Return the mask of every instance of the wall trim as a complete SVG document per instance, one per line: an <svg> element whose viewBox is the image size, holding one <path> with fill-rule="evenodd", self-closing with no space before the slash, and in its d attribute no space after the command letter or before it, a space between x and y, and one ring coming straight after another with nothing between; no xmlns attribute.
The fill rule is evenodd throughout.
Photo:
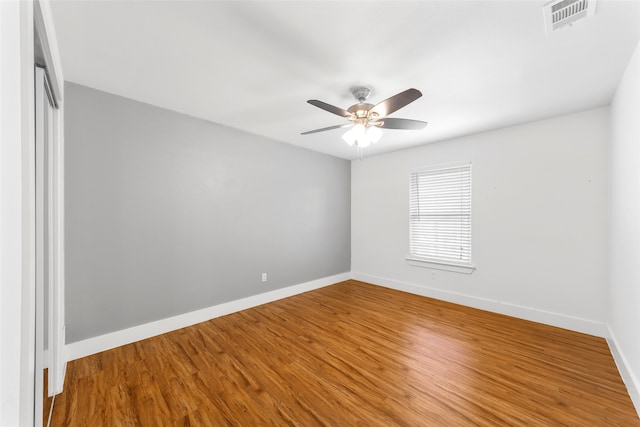
<svg viewBox="0 0 640 427"><path fill-rule="evenodd" d="M639 417L640 417L640 382L639 380L631 369L626 357L624 355L610 326L608 329L609 337L606 339L619 372L626 387L629 395L634 405Z"/></svg>
<svg viewBox="0 0 640 427"><path fill-rule="evenodd" d="M350 279L350 272L343 273L314 280L224 303L133 327L72 343L66 345L67 359L70 361L169 332L229 314L285 298L324 287Z"/></svg>
<svg viewBox="0 0 640 427"><path fill-rule="evenodd" d="M609 331L604 323L597 322L585 319L509 303L430 287L352 271L351 278L380 286L437 299L510 316L600 337L607 338Z"/></svg>

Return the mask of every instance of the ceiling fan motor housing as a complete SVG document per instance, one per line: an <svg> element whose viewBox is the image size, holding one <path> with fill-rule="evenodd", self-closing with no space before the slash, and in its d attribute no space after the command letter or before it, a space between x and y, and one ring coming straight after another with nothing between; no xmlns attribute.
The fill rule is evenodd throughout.
<svg viewBox="0 0 640 427"><path fill-rule="evenodd" d="M353 120L366 119L371 119L371 117L368 117L369 110L375 106L373 104L365 103L361 103L351 106L346 110L351 113L355 116Z"/></svg>
<svg viewBox="0 0 640 427"><path fill-rule="evenodd" d="M366 125L369 120L375 119L376 118L369 115L369 111L375 106L373 104L365 103L366 99L370 96L371 91L370 88L362 86L355 86L350 88L350 91L354 97L358 100L358 103L348 108L347 111L353 114L353 117L349 119L356 123Z"/></svg>

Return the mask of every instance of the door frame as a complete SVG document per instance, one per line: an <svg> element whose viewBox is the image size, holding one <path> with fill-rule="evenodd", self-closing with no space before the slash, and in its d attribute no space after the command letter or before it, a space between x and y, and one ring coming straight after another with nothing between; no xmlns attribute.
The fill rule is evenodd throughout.
<svg viewBox="0 0 640 427"><path fill-rule="evenodd" d="M49 0L0 2L0 233L2 237L0 244L0 354L0 425L34 425L35 370L35 163L34 28L38 31L48 63L53 92L58 100L59 110L57 138L64 143L63 116L63 77ZM63 180L57 183L62 201L64 196ZM63 242L60 263L64 267ZM59 270L64 287L64 269ZM64 144L60 151L64 154ZM64 215L60 224L64 225Z"/></svg>

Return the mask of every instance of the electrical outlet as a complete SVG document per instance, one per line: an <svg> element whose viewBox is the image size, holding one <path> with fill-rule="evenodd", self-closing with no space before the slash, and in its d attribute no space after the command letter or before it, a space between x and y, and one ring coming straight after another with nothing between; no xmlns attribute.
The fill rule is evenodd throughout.
<svg viewBox="0 0 640 427"><path fill-rule="evenodd" d="M267 273L265 272L266 273L262 273L262 282L267 282Z"/></svg>

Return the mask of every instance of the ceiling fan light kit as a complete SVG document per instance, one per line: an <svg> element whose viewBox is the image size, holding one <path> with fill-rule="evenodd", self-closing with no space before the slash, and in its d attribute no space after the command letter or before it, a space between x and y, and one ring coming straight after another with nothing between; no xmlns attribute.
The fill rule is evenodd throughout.
<svg viewBox="0 0 640 427"><path fill-rule="evenodd" d="M343 140L350 146L354 145L360 148L366 147L380 140L382 132L379 127L375 126L366 127L361 124L356 124L342 136Z"/></svg>
<svg viewBox="0 0 640 427"><path fill-rule="evenodd" d="M346 110L317 100L307 100L308 103L329 112L348 119L351 123L327 127L301 133L305 135L340 128L350 128L342 137L349 146L355 146L359 149L366 147L378 141L382 136L381 128L405 130L420 130L426 126L427 122L415 120L395 118L387 118L388 115L407 105L422 96L421 92L416 89L408 89L385 100L375 105L365 102L371 93L368 87L357 86L349 89L358 102Z"/></svg>

